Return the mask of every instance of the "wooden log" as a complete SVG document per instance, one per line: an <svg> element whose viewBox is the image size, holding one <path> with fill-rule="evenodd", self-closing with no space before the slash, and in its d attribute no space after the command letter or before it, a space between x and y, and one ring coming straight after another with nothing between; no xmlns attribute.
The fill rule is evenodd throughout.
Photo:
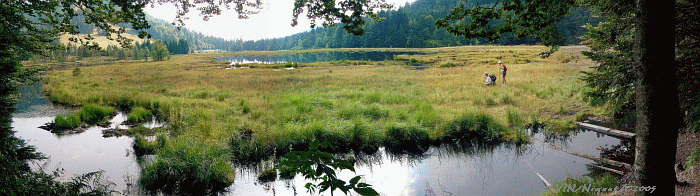
<svg viewBox="0 0 700 196"><path fill-rule="evenodd" d="M604 127L586 123L580 122L576 122L578 125L590 130L605 134L619 137L628 138L630 139L635 138L636 134L634 133L617 130L612 129Z"/></svg>
<svg viewBox="0 0 700 196"><path fill-rule="evenodd" d="M605 167L597 165L591 164L585 164L588 166L594 167L605 170L611 172L621 175L625 175L625 173L621 171Z"/></svg>
<svg viewBox="0 0 700 196"><path fill-rule="evenodd" d="M532 166L527 160L523 159L525 163L527 163L529 166L547 187L549 189L551 189L552 185L545 179L543 175L536 171Z"/></svg>
<svg viewBox="0 0 700 196"><path fill-rule="evenodd" d="M623 168L628 171L632 170L631 169L631 165L626 163L616 161L600 157L598 157L590 155L577 152L567 149L556 146L533 137L532 139L547 145L551 148L562 151L566 153L581 157L608 164Z"/></svg>

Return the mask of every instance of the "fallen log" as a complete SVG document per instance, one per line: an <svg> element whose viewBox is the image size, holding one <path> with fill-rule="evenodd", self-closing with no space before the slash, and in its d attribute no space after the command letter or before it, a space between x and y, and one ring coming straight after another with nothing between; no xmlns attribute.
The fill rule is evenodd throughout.
<svg viewBox="0 0 700 196"><path fill-rule="evenodd" d="M592 164L586 164L587 166L594 167L605 170L606 171L607 171L621 175L625 175L625 172L624 172L617 170L601 166Z"/></svg>
<svg viewBox="0 0 700 196"><path fill-rule="evenodd" d="M577 152L567 149L556 146L533 137L532 139L547 145L551 148L562 151L566 153L585 158L593 160L597 162L600 162L608 164L623 168L628 171L631 170L631 165L626 163L616 161L604 158L594 156Z"/></svg>
<svg viewBox="0 0 700 196"><path fill-rule="evenodd" d="M614 136L632 139L633 138L635 138L636 134L634 133L617 130L612 129L604 127L586 123L580 122L575 122L580 126L584 127L587 129L601 133Z"/></svg>
<svg viewBox="0 0 700 196"><path fill-rule="evenodd" d="M549 189L551 189L552 185L545 179L543 175L536 171L527 160L523 159L525 163L527 163L529 166L547 187Z"/></svg>

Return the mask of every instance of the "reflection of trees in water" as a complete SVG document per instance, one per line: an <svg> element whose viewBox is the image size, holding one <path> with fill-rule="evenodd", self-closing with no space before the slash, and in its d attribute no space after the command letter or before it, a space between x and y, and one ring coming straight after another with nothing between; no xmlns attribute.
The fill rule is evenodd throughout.
<svg viewBox="0 0 700 196"><path fill-rule="evenodd" d="M626 163L631 164L634 162L634 140L632 140L611 136L596 132L597 137L611 137L620 139L620 143L616 145L612 145L611 147L597 147L597 149L601 151L599 157ZM564 133L561 133L548 130L543 126L532 126L528 129L531 137L541 137L545 142L560 146L567 146L572 142L574 137L584 132L591 131L583 128L577 128ZM587 169L590 172L584 176L598 177L608 173L609 172L599 168L588 166ZM600 122L594 123L600 126L613 127L628 127L623 125L626 123L608 123L606 124ZM594 165L600 166L617 170L623 171L625 169L603 163L594 163ZM629 123L634 121L625 121Z"/></svg>
<svg viewBox="0 0 700 196"><path fill-rule="evenodd" d="M623 139L618 145L614 145L609 148L604 148L600 149L601 151L600 155L601 157L630 164L634 164L635 152L635 140Z"/></svg>
<svg viewBox="0 0 700 196"><path fill-rule="evenodd" d="M514 152L516 157L521 157L530 154L534 148L530 145L521 145L499 142L487 142L477 139L471 139L469 140L459 140L456 142L443 142L436 146L430 146L427 150L419 152L411 151L392 151L382 147L377 153L369 154L361 153L353 155L357 165L365 167L370 167L373 165L381 165L386 161L395 162L409 166L414 166L427 159L434 156L442 158L456 158L468 160L476 157L481 158L491 156L497 151Z"/></svg>

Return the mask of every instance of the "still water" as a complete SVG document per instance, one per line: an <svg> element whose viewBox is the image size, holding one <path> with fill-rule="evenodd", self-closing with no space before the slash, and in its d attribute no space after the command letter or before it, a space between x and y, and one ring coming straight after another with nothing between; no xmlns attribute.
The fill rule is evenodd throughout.
<svg viewBox="0 0 700 196"><path fill-rule="evenodd" d="M529 145L516 146L511 145L458 147L443 145L439 147L432 147L421 156L398 155L389 153L382 149L373 156L364 158L370 161L356 165L356 175L347 170L339 174L340 179L348 180L359 174L380 193L384 195L425 195L431 193L438 195L538 195L548 189L539 179L533 169L540 173L551 183L563 180L568 177L577 177L595 172L600 173L598 169L587 169L586 164L593 164L593 161L554 150L543 144L534 141ZM290 181L279 181L271 183L258 183L256 172L238 167L236 181L229 195L294 195L295 191L299 195L307 195L304 179L299 176ZM619 144L619 139L601 135L591 131L580 130L568 138L557 140L547 140L559 146L583 153L599 156L600 151L595 149L596 146L610 146ZM545 141L541 133L533 136ZM343 195L342 191L337 193L339 195Z"/></svg>
<svg viewBox="0 0 700 196"><path fill-rule="evenodd" d="M261 63L261 64L282 63L287 62L308 63L332 61L347 60L367 60L374 61L393 60L393 55L407 54L405 55L421 54L416 52L377 52L371 51L369 52L337 52L315 53L293 54L273 56L241 56L219 57L215 58L215 61L228 61L232 64Z"/></svg>
<svg viewBox="0 0 700 196"><path fill-rule="evenodd" d="M444 145L430 148L424 153L417 155L397 154L389 153L382 148L374 155L363 155L357 157L356 173L345 171L339 173L339 178L347 181L357 175L363 175L363 180L384 195L424 195L428 194L443 195L536 195L548 190L534 172L539 172L551 183L563 180L568 177L577 177L599 171L585 167L593 161L554 150L534 140L532 144L518 146L512 145L474 145L470 146ZM41 83L21 88L21 102L16 105L17 111L13 116L13 127L18 137L26 140L40 152L48 156L48 161L41 161L32 165L33 169L43 168L50 171L62 167L65 171L63 180L67 180L74 176L104 169L107 178L116 184L115 189L119 191L127 190L129 182L135 185L141 169L131 147L133 139L127 136L104 138L101 132L104 128L94 126L89 128L85 132L73 135L57 135L37 127L52 121L55 115L68 113L75 109L53 105L41 94ZM233 165L236 169L236 180L223 195L296 195L308 195L304 186L307 181L298 175L294 179L263 183L257 181L257 168ZM596 156L601 152L595 146L607 147L621 143L619 139L598 134L592 131L578 130L568 137L558 138L547 138L538 133L532 136L578 152ZM113 129L126 119L125 114L120 114L111 119ZM337 195L345 195L338 191Z"/></svg>

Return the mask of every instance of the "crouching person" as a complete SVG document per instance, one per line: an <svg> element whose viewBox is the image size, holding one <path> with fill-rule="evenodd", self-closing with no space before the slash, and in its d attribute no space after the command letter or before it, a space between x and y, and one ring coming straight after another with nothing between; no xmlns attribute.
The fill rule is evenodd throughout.
<svg viewBox="0 0 700 196"><path fill-rule="evenodd" d="M494 75L490 74L489 75L486 71L484 74L485 83L486 85L490 85L494 83L495 83L496 79L496 77Z"/></svg>

